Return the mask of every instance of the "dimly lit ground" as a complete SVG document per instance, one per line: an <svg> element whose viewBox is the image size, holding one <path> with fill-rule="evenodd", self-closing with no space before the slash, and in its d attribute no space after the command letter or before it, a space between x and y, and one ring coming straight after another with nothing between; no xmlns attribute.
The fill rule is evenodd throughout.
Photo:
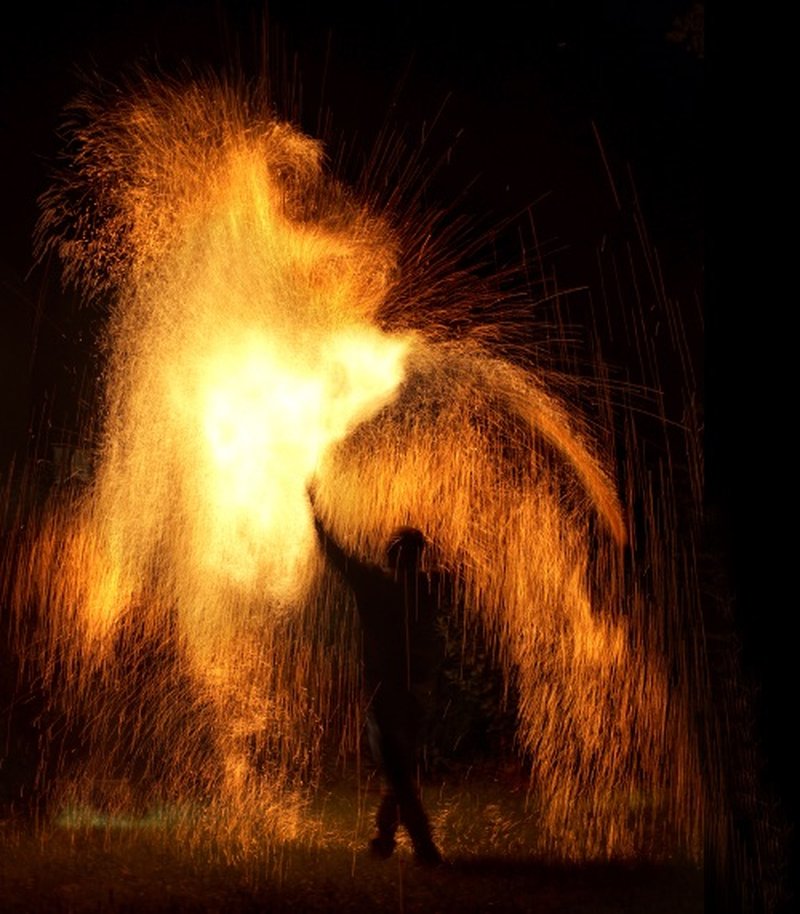
<svg viewBox="0 0 800 914"><path fill-rule="evenodd" d="M313 817L315 837L279 849L255 871L251 860L209 862L211 851L183 852L168 831L144 822L136 829L120 818L114 827L73 828L51 824L36 837L30 828L8 821L2 824L4 851L0 860L0 908L6 912L131 912L386 911L411 912L582 912L600 914L660 912L678 914L704 911L702 870L687 863L624 862L585 864L545 863L526 854L525 845L535 826L534 816L525 813L522 794L503 782L484 776L466 779L459 790L444 783L425 795L449 863L431 871L415 864L406 845L388 862L372 860L364 850L369 833L374 792L359 792L349 783L324 793Z"/></svg>

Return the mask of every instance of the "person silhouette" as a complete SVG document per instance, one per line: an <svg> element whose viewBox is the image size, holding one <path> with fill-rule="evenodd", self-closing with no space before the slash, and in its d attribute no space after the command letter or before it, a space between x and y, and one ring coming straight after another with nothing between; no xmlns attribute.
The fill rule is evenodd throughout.
<svg viewBox="0 0 800 914"><path fill-rule="evenodd" d="M376 833L369 844L372 853L385 859L391 856L396 846L395 834L401 824L408 832L417 862L435 866L443 861L432 835L430 824L419 794L416 777L418 737L433 694L436 675L443 650L437 622L442 595L442 575L421 571L421 559L427 541L419 529L402 527L393 533L386 550L386 567L368 564L350 555L331 537L314 511L314 521L321 548L333 567L343 576L354 596L363 635L363 677L368 699L367 732L371 754L385 781L376 817Z"/></svg>

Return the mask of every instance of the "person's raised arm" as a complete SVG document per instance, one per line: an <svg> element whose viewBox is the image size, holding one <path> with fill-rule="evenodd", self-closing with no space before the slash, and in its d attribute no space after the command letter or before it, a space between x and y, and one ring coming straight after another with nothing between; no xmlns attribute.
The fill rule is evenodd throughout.
<svg viewBox="0 0 800 914"><path fill-rule="evenodd" d="M342 574L346 574L347 568L348 557L340 546L329 534L325 528L317 512L313 487L309 485L308 492L309 500L311 505L314 524L320 546L323 551L331 562Z"/></svg>

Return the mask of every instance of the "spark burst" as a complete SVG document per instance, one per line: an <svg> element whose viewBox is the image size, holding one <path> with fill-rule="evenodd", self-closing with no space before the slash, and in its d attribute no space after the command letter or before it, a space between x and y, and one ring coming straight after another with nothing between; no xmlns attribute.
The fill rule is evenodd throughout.
<svg viewBox="0 0 800 914"><path fill-rule="evenodd" d="M622 554L628 531L610 466L575 398L556 397L546 375L504 359L476 333L453 340L419 310L408 290L423 287L429 277L403 275L403 227L371 208L326 172L321 145L276 119L259 94L209 80L184 86L148 82L110 104L80 103L73 126L70 169L44 198L39 247L59 253L67 279L111 304L106 329L107 371L95 478L85 491L52 507L26 552L26 572L18 576L16 606L43 606L35 653L62 704L85 723L87 760L82 778L70 777L60 799L84 800L115 764L135 780L145 805L159 798L213 797L217 835L241 851L253 839L247 825L273 811L274 838L298 833L304 791L318 783L324 744L334 730L355 745L358 737L358 657L349 598L318 557L305 488L313 478L325 523L349 550L377 563L391 530L408 523L420 528L434 545L436 563L458 577L464 630L487 638L519 698L518 747L530 766L530 790L540 824L537 851L575 859L654 853L659 846L699 854L701 792L696 739L659 624L671 611L657 600L676 596L666 587L656 594L624 576Z"/></svg>

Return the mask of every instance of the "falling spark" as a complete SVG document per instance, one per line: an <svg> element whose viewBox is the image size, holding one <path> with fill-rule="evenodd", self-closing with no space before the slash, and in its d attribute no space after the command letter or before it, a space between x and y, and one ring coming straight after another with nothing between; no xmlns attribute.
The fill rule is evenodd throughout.
<svg viewBox="0 0 800 914"><path fill-rule="evenodd" d="M432 542L436 564L457 578L465 636L485 636L518 698L518 744L531 769L530 790L540 818L539 851L576 859L646 853L662 839L697 855L700 824L697 748L680 696L670 695L668 652L648 618L651 596L625 581L622 554L629 533L610 464L575 400L555 395L546 375L502 357L476 333L446 339L404 293L427 279L402 275L403 228L361 201L325 171L322 146L274 117L259 95L208 80L183 86L147 82L108 105L82 101L73 126L71 166L44 199L39 248L58 252L67 279L110 306L102 425L94 481L68 504L57 503L40 526L17 584L16 605L43 607L38 648L43 668L66 673L58 688L71 714L87 719L85 777L71 782L74 796L111 764L128 767L136 746L152 790L187 797L194 788L221 798L220 837L247 844L241 825L273 807L284 830L297 833L290 798L318 781L323 748L335 728L357 739L358 658L349 597L318 555L307 490L313 480L320 513L338 541L359 558L378 563L392 529L412 523Z"/></svg>

